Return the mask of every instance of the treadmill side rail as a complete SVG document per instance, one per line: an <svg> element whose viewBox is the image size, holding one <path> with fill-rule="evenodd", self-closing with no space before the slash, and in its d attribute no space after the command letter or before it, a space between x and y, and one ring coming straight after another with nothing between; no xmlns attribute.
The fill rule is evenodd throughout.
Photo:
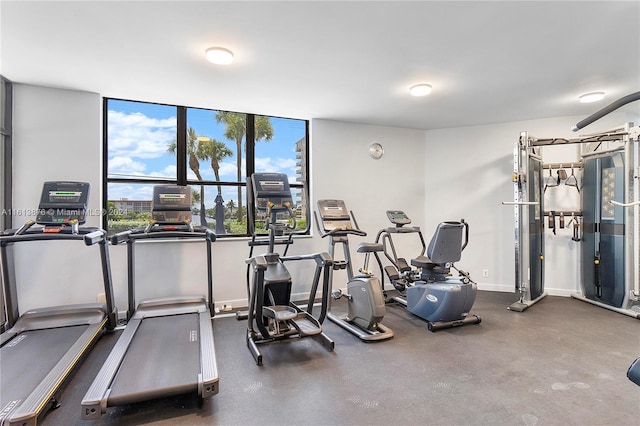
<svg viewBox="0 0 640 426"><path fill-rule="evenodd" d="M200 331L200 346L201 368L201 376L199 380L198 392L201 398L205 399L217 394L219 391L219 377L216 359L213 331L211 320L211 316L208 311L199 313Z"/></svg>
<svg viewBox="0 0 640 426"><path fill-rule="evenodd" d="M93 324L89 325L83 333L70 348L38 386L11 414L8 420L8 425L25 425L36 424L38 416L45 411L48 406L52 401L73 368L78 365L78 361L85 356L101 335L107 321L106 315L101 323Z"/></svg>
<svg viewBox="0 0 640 426"><path fill-rule="evenodd" d="M124 401L133 402L154 398L153 397L130 394L116 396L111 394L118 372L141 325L145 321L192 313L198 313L200 371L197 377L197 383L198 395L204 399L208 398L218 393L219 388L218 384L219 380L215 351L213 331L211 315L207 306L206 299L202 296L183 296L176 298L163 298L149 299L141 302L134 315L129 321L89 389L81 402L83 419L96 419L106 412L108 407L119 405Z"/></svg>
<svg viewBox="0 0 640 426"><path fill-rule="evenodd" d="M118 370L128 348L142 320L140 319L131 319L125 328L93 382L81 402L83 419L96 419L106 412L108 395L111 384Z"/></svg>

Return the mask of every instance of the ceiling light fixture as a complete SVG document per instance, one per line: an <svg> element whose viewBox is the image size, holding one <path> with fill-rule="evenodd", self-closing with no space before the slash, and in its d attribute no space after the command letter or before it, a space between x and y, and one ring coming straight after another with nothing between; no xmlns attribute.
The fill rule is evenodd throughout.
<svg viewBox="0 0 640 426"><path fill-rule="evenodd" d="M432 86L428 84L418 84L413 86L412 86L409 91L412 96L425 96L430 94L432 90Z"/></svg>
<svg viewBox="0 0 640 426"><path fill-rule="evenodd" d="M206 50L206 59L214 64L223 65L232 64L234 57L233 52L225 48L219 47L213 47Z"/></svg>
<svg viewBox="0 0 640 426"><path fill-rule="evenodd" d="M580 96L579 97L579 101L582 103L589 103L599 101L603 99L605 95L604 92L591 92L593 93L584 94Z"/></svg>

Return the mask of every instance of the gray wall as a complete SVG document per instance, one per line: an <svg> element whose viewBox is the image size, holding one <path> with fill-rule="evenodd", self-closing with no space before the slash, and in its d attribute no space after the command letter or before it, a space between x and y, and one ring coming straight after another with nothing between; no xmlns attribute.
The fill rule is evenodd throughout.
<svg viewBox="0 0 640 426"><path fill-rule="evenodd" d="M482 289L513 291L513 208L500 205L502 200L512 200L511 176L513 148L520 132L525 130L538 137L574 136L568 129L583 117L568 117L513 123L427 131L318 120L311 121L312 204L321 198L342 198L357 216L361 228L370 234L365 238L354 238L351 243L355 266L359 266L363 259L354 250L358 242L373 240L378 230L389 225L384 212L389 209L403 209L423 231L428 242L438 221L464 218L471 224L471 241L458 266L470 272ZM102 154L101 98L99 94L16 84L14 96L14 207L20 210L37 208L42 181L60 179L86 180L92 184L90 209L100 209ZM21 309L60 303L79 303L94 300L100 291L98 251L71 242L67 244L26 244L16 252ZM205 281L204 242L169 243L149 242L140 245L137 251L139 298L185 293L203 293ZM246 306L245 259L249 254L246 238L214 242L214 296L218 305ZM550 238L547 286L551 293L567 295L577 289L575 247L563 232ZM126 247L116 246L110 249L117 307L126 309ZM290 254L327 250L327 241L315 235L297 240ZM589 132L606 129L628 121L638 121L640 114L623 111L587 128ZM307 264L291 268L295 280L294 293L304 294L308 289ZM417 253L416 241L398 240L398 252L409 258ZM385 154L379 161L368 157L368 146L375 141L384 145ZM550 161L570 161L579 155L574 151L548 154ZM336 273L334 287L343 287L344 274ZM92 215L87 224L99 226L99 215ZM563 194L560 202L576 203L569 195ZM16 217L15 226L30 217ZM489 277L482 278L483 269L489 270Z"/></svg>

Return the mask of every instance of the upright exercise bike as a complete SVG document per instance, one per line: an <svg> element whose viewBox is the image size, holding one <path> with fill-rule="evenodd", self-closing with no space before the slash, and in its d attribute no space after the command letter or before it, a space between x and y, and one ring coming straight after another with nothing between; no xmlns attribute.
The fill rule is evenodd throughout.
<svg viewBox="0 0 640 426"><path fill-rule="evenodd" d="M293 203L287 175L278 173L254 173L248 183L249 214L264 214L268 231L268 252L263 255L255 255L246 260L252 271L252 278L247 282L249 305L248 314L247 345L257 365L262 365L262 355L257 345L276 341L309 337L313 337L331 352L334 348L334 342L322 332L322 324L327 314L330 286L330 275L332 260L327 252L293 256L282 256L275 252L276 237L282 237L286 231L291 232L296 228L296 216L292 209ZM310 260L315 262L316 268L307 306L305 311L291 301L292 280L289 272L285 266L285 262L295 261ZM317 318L312 315L313 306L319 283L322 278L321 311ZM250 246L260 245L254 228ZM284 216L284 222L279 221L279 215Z"/></svg>
<svg viewBox="0 0 640 426"><path fill-rule="evenodd" d="M388 219L396 226L382 229L376 237L376 242L383 243L385 257L393 264L384 267L385 272L399 295L389 300L404 305L413 314L427 321L429 330L433 331L470 324L478 324L482 321L479 316L469 314L475 300L477 285L471 279L468 273L456 268L452 264L461 259L461 253L468 244L469 226L463 219L459 222L450 221L439 223L428 247L426 245L420 228L416 226L405 226L412 222L402 210L386 211ZM406 260L397 256L392 234L418 234L422 247L421 253L408 264ZM459 273L459 277L451 277L450 268L456 269ZM382 263L376 252L377 261L382 269Z"/></svg>
<svg viewBox="0 0 640 426"><path fill-rule="evenodd" d="M317 226L321 236L329 238L329 255L333 258L332 279L334 270L346 270L348 280L346 294L339 289L333 291L331 296L335 299L345 296L348 300L348 315L341 317L333 314L329 311L327 315L328 319L355 335L366 342L386 340L394 336L393 331L381 323L385 313L385 301L381 283L368 268L371 253L383 251L382 245L373 243L360 243L355 250L359 253L365 253L365 262L358 275L354 277L349 247L348 235L367 236L366 232L359 229L353 213L348 211L343 200L326 199L317 201L317 209L320 219L314 214ZM335 244L341 244L343 248L343 261L335 260Z"/></svg>

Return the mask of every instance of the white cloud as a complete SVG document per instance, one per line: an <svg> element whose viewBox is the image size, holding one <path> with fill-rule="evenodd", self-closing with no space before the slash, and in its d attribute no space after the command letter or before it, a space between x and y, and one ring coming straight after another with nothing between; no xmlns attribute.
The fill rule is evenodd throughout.
<svg viewBox="0 0 640 426"><path fill-rule="evenodd" d="M148 174L148 176L157 177L168 178L175 179L177 175L177 167L174 165L167 165L163 170L159 171L154 171Z"/></svg>
<svg viewBox="0 0 640 426"><path fill-rule="evenodd" d="M108 196L109 200L119 200L123 199L138 200L151 200L153 195L153 185L140 185L118 184L108 184Z"/></svg>
<svg viewBox="0 0 640 426"><path fill-rule="evenodd" d="M167 147L175 140L176 128L176 117L165 119L154 119L137 112L129 114L109 110L108 115L109 155L143 158L157 158L167 154Z"/></svg>
<svg viewBox="0 0 640 426"><path fill-rule="evenodd" d="M235 180L237 177L237 165L235 161L233 162L221 162L220 167L219 173L220 173L221 180Z"/></svg>
<svg viewBox="0 0 640 426"><path fill-rule="evenodd" d="M296 160L292 159L280 158L273 159L269 157L264 157L260 158L255 158L255 168L260 171L267 172L275 172L280 173L295 174L296 168Z"/></svg>
<svg viewBox="0 0 640 426"><path fill-rule="evenodd" d="M142 175L146 167L145 163L139 162L134 160L129 157L115 157L110 159L109 160L109 174Z"/></svg>
<svg viewBox="0 0 640 426"><path fill-rule="evenodd" d="M215 175L213 169L210 167L201 167L199 170L200 173L203 178L214 179Z"/></svg>

